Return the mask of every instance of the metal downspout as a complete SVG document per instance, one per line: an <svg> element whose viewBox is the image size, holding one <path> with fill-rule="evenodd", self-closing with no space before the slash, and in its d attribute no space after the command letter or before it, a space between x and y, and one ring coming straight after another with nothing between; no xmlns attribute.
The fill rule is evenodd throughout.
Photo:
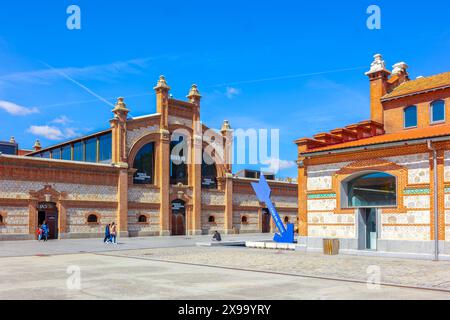
<svg viewBox="0 0 450 320"><path fill-rule="evenodd" d="M434 261L439 261L439 228L438 230L439 225L438 204L438 191L439 193L438 187L437 152L435 148L432 144L432 140L427 140L427 145L429 150L433 151L433 160L434 192L433 206L434 208L434 231L435 229L434 236Z"/></svg>

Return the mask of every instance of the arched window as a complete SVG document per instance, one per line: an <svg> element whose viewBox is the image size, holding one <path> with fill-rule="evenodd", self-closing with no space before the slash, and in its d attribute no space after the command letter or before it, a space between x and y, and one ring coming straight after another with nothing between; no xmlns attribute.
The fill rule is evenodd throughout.
<svg viewBox="0 0 450 320"><path fill-rule="evenodd" d="M217 188L217 171L215 163L213 159L210 155L205 152L204 152L203 156L202 171L202 187L205 188Z"/></svg>
<svg viewBox="0 0 450 320"><path fill-rule="evenodd" d="M98 219L97 215L93 214L90 214L87 219L87 222L90 223L98 223Z"/></svg>
<svg viewBox="0 0 450 320"><path fill-rule="evenodd" d="M0 214L0 224L1 226L4 222L3 215Z"/></svg>
<svg viewBox="0 0 450 320"><path fill-rule="evenodd" d="M137 170L134 176L133 180L135 184L153 184L154 182L155 153L155 145L153 142L147 144L140 149L136 156L134 161L133 168Z"/></svg>
<svg viewBox="0 0 450 320"><path fill-rule="evenodd" d="M432 103L431 104L430 113L431 119L431 123L435 123L444 122L445 120L445 103L443 100L439 100Z"/></svg>
<svg viewBox="0 0 450 320"><path fill-rule="evenodd" d="M186 138L182 135L177 135L173 134L170 146L170 178L171 184L175 185L180 183L187 186L188 181L187 158L188 157L187 150L187 143Z"/></svg>
<svg viewBox="0 0 450 320"><path fill-rule="evenodd" d="M288 224L289 222L289 217L287 216L285 216L284 219L285 224Z"/></svg>
<svg viewBox="0 0 450 320"><path fill-rule="evenodd" d="M242 224L247 224L248 223L248 219L247 216L242 216L241 221Z"/></svg>
<svg viewBox="0 0 450 320"><path fill-rule="evenodd" d="M138 222L141 223L147 223L147 217L144 215L140 215L138 219Z"/></svg>
<svg viewBox="0 0 450 320"><path fill-rule="evenodd" d="M209 215L208 222L211 223L215 223L215 218L212 214L210 217Z"/></svg>
<svg viewBox="0 0 450 320"><path fill-rule="evenodd" d="M355 178L347 183L346 187L348 196L348 207L368 207L391 206L395 206L397 198L396 191L396 180L394 176L381 172L376 172L362 175Z"/></svg>
<svg viewBox="0 0 450 320"><path fill-rule="evenodd" d="M417 125L417 107L415 106L409 106L404 109L404 128L409 128L416 127Z"/></svg>

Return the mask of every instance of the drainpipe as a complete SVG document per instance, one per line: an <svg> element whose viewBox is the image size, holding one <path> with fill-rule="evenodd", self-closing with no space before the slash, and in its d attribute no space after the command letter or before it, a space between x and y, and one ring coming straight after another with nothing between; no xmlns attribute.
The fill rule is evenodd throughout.
<svg viewBox="0 0 450 320"><path fill-rule="evenodd" d="M433 152L433 165L434 171L433 169L434 179L434 200L433 198L434 205L434 228L435 232L434 237L435 237L434 246L434 261L438 261L439 259L439 238L438 233L439 229L438 220L439 216L438 215L438 183L437 156L437 152L435 148L432 144L432 140L427 140L427 145L429 150Z"/></svg>

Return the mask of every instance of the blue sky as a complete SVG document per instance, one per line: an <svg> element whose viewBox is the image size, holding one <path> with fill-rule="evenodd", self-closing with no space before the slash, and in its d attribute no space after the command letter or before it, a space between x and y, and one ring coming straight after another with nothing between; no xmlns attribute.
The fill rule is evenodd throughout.
<svg viewBox="0 0 450 320"><path fill-rule="evenodd" d="M280 158L287 161L296 160L296 148L292 140L369 118L368 80L363 73L369 69L373 54L381 52L389 68L396 62L404 61L409 64L411 77L434 74L450 70L450 24L448 18L450 3L445 0L429 0L426 5L404 0L392 1L371 0L345 1L234 1L109 1L103 0L41 1L17 0L0 3L0 140L8 140L13 135L23 148L30 148L38 137L45 147L71 137L106 128L111 117L111 106L89 93L86 88L113 103L116 97L124 96L133 116L137 116L155 112L155 99L152 89L160 74L165 74L175 98L184 99L192 83L197 83L202 94L202 120L211 127L219 129L223 119L228 119L234 128L279 128L281 133ZM66 8L73 3L81 7L82 30L68 30L66 26ZM367 6L375 4L381 7L381 30L369 30L366 26ZM296 176L296 169L287 163L286 168L280 172L280 176ZM77 84L62 76L61 72L70 76Z"/></svg>

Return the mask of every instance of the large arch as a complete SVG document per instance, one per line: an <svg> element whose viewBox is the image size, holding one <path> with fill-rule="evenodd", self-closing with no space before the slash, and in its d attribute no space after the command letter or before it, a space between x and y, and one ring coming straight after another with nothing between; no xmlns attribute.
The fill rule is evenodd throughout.
<svg viewBox="0 0 450 320"><path fill-rule="evenodd" d="M402 195L403 195L403 191L408 182L408 172L407 168L387 160L379 158L353 162L342 168L333 175L332 184L333 189L336 193L336 213L354 213L354 208L349 207L346 202L346 192L345 187L348 182L354 179L368 174L381 173L387 174L394 177L396 182L396 205L388 206L388 210L394 210L397 212L401 212L405 211Z"/></svg>
<svg viewBox="0 0 450 320"><path fill-rule="evenodd" d="M396 185L397 185L397 181L396 177L388 173L379 171L365 171L348 177L341 182L341 202L343 206L351 208L364 207L378 207L397 206L398 196Z"/></svg>
<svg viewBox="0 0 450 320"><path fill-rule="evenodd" d="M128 166L131 169L133 169L134 163L139 152L145 146L150 143L154 143L154 152L155 156L154 167L154 171L153 173L154 177L158 177L160 173L160 168L159 164L158 157L160 150L160 133L151 133L144 136L135 142L130 149L127 160ZM153 179L153 185L158 185L158 179Z"/></svg>

